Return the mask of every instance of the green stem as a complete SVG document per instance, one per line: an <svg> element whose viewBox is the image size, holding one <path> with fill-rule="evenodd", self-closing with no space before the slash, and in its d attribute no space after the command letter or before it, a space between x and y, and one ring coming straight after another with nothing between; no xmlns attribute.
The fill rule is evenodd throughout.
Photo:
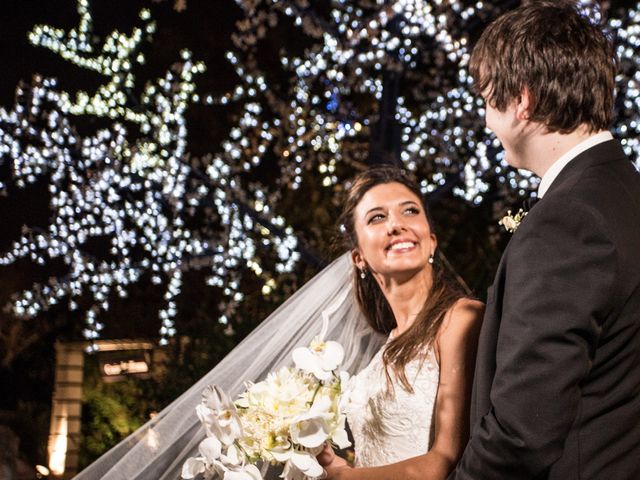
<svg viewBox="0 0 640 480"><path fill-rule="evenodd" d="M322 387L323 386L322 382L319 382L313 394L312 398L307 404L309 407L312 406L319 391Z"/></svg>

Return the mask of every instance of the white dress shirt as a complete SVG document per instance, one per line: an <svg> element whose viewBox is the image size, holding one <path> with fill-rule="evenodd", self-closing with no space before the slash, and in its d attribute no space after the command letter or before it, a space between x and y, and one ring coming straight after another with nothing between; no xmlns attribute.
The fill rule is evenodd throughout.
<svg viewBox="0 0 640 480"><path fill-rule="evenodd" d="M604 131L590 137L577 145L563 155L551 165L551 166L543 176L539 185L537 194L538 198L542 198L558 175L569 162L585 151L599 144L613 139L612 134L608 131Z"/></svg>

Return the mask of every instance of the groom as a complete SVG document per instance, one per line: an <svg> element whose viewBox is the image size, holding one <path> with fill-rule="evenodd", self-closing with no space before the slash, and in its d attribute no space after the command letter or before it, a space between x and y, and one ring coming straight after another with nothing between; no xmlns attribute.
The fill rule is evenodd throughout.
<svg viewBox="0 0 640 480"><path fill-rule="evenodd" d="M502 143L509 164L532 171L542 178L538 192L539 202L531 209L518 228L503 255L488 299L478 352L471 413L472 433L464 454L449 480L551 479L556 480L585 479L628 480L640 478L640 176L608 130L611 118L616 64L612 45L603 33L567 1L536 0L506 14L488 27L473 51L470 70L486 102L486 123Z"/></svg>

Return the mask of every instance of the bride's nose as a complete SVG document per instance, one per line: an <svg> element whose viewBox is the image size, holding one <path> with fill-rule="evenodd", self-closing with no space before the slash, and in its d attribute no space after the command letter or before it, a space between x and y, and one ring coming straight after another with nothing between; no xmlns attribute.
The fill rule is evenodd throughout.
<svg viewBox="0 0 640 480"><path fill-rule="evenodd" d="M397 234L406 229L403 224L401 220L393 216L389 216L387 223L387 232L389 236Z"/></svg>

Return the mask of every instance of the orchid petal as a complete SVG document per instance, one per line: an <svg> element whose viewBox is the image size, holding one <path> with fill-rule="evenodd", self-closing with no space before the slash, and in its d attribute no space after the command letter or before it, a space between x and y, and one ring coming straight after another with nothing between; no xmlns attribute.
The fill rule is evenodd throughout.
<svg viewBox="0 0 640 480"><path fill-rule="evenodd" d="M321 362L320 365L323 370L331 371L336 369L344 359L344 350L342 346L338 343L334 341L327 341L321 354L320 355Z"/></svg>
<svg viewBox="0 0 640 480"><path fill-rule="evenodd" d="M226 454L221 456L222 462L226 465L231 465L236 466L241 465L244 459L244 455L241 452L235 445L231 445L227 450Z"/></svg>
<svg viewBox="0 0 640 480"><path fill-rule="evenodd" d="M205 405L201 403L196 406L196 412L199 419L204 425L210 424L213 420L213 412Z"/></svg>
<svg viewBox="0 0 640 480"><path fill-rule="evenodd" d="M204 389L203 394L202 392L203 403L212 410L226 410L230 408L233 404L231 400L221 387L217 385L210 385Z"/></svg>
<svg viewBox="0 0 640 480"><path fill-rule="evenodd" d="M294 451L291 460L295 467L302 471L306 475L312 477L317 477L321 475L324 471L322 467L311 453L303 451Z"/></svg>
<svg viewBox="0 0 640 480"><path fill-rule="evenodd" d="M252 464L247 464L249 465L245 465L245 471L250 474L252 479L261 480L262 480L262 476L260 471L256 466Z"/></svg>
<svg viewBox="0 0 640 480"><path fill-rule="evenodd" d="M323 443L329 437L329 428L325 419L321 417L317 417L296 422L290 428L292 441L304 447L311 448L317 447Z"/></svg>
<svg viewBox="0 0 640 480"><path fill-rule="evenodd" d="M338 447L340 449L344 449L352 445L350 441L349 441L347 432L343 427L342 429L338 429L332 434L331 439Z"/></svg>
<svg viewBox="0 0 640 480"><path fill-rule="evenodd" d="M223 480L263 480L259 470L253 465L245 465L242 469L238 470L230 470L224 473Z"/></svg>
<svg viewBox="0 0 640 480"><path fill-rule="evenodd" d="M273 456L276 461L283 463L287 461L291 458L292 450L293 449L282 450L284 449L271 449L270 452Z"/></svg>
<svg viewBox="0 0 640 480"><path fill-rule="evenodd" d="M208 437L202 441L199 445L198 449L201 456L210 464L215 460L219 458L221 454L222 447L221 443L217 438L213 437Z"/></svg>
<svg viewBox="0 0 640 480"><path fill-rule="evenodd" d="M181 478L186 479L192 479L196 477L199 473L204 473L206 469L206 465L201 457L187 459L183 465L182 469Z"/></svg>
<svg viewBox="0 0 640 480"><path fill-rule="evenodd" d="M293 467L290 461L287 461L284 466L283 470L279 478L283 478L285 480L290 480L292 479L294 474L293 471L294 469L295 471L295 467Z"/></svg>
<svg viewBox="0 0 640 480"><path fill-rule="evenodd" d="M331 399L327 396L319 396L314 402L309 411L310 415L317 416L330 414L332 403Z"/></svg>
<svg viewBox="0 0 640 480"><path fill-rule="evenodd" d="M292 354L292 358L297 368L305 371L309 371L313 370L316 366L317 361L316 356L312 353L310 349L304 347L300 347L293 350Z"/></svg>

